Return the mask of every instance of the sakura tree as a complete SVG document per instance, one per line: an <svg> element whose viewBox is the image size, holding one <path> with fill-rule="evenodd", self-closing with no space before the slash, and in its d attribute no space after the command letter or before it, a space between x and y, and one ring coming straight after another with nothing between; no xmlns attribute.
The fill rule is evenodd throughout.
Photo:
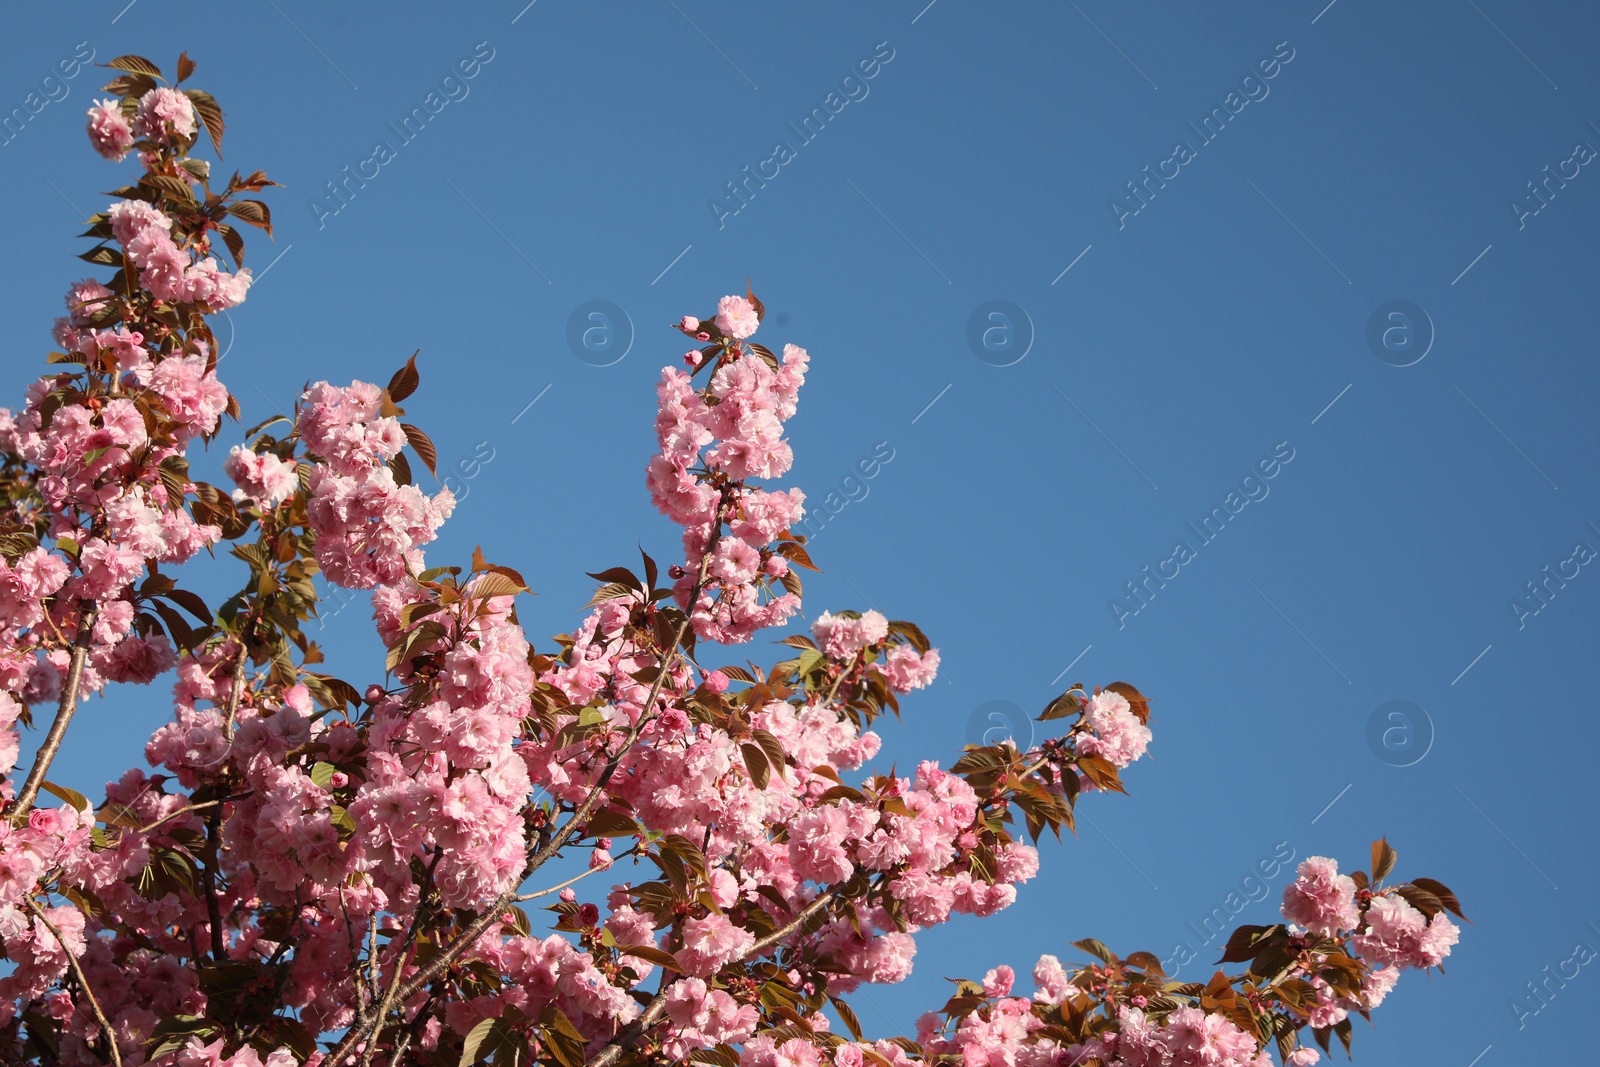
<svg viewBox="0 0 1600 1067"><path fill-rule="evenodd" d="M124 55L87 125L92 146L113 163L134 154L142 172L89 221L87 261L106 274L70 286L47 373L29 386L20 412L0 412L0 767L5 812L0 841L0 1057L11 1063L217 1067L695 1063L765 1067L961 1064L1308 1065L1382 1000L1404 969L1437 967L1457 940L1457 899L1438 881L1387 882L1395 852L1376 841L1367 873L1311 857L1285 892L1282 923L1239 928L1209 982L1169 981L1155 956L1078 940L1084 962L1036 961L1031 994L999 963L920 1019L914 1035L867 1040L849 1003L853 990L910 976L918 933L957 914L994 915L1038 872L1037 842L1071 828L1077 803L1113 794L1152 739L1148 700L1124 682L1062 692L1038 717L1058 729L1040 745L977 745L899 776L876 766L878 720L935 677L940 655L916 625L871 611L823 613L767 667L727 665L725 648L783 628L802 603L804 494L776 486L793 461L784 433L810 365L805 349L754 342L764 307L749 290L675 326L695 343L682 368L663 369L647 485L653 504L684 531L664 572L651 557L606 571L577 626L536 648L517 621L525 575L481 556L457 566L424 558L455 499L417 485L410 456L432 473L435 448L399 407L420 385L415 356L384 385L314 383L285 418L233 433L225 490L190 476L189 449L219 440L241 410L220 378L209 317L243 301L251 284L239 224L272 231L262 171L221 181L195 152L202 131L220 147L225 117L180 56L172 83L149 60ZM69 726L91 729L112 685L171 685L173 714L99 804L48 774ZM338 587L367 590L387 659L345 679L327 672L304 628L318 613L316 575ZM240 590L214 608L180 583L179 568L203 551L232 558ZM42 730L35 756L18 776L19 726Z"/></svg>

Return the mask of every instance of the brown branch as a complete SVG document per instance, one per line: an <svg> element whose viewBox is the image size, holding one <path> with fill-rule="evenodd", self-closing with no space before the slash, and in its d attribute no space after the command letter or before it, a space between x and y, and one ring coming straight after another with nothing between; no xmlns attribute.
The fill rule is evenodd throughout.
<svg viewBox="0 0 1600 1067"><path fill-rule="evenodd" d="M225 711L223 733L226 740L232 743L238 706L242 698L247 651L243 630L240 636L240 648L233 667L229 696Z"/></svg>
<svg viewBox="0 0 1600 1067"><path fill-rule="evenodd" d="M641 1015L622 1029L593 1057L587 1061L585 1067L610 1067L617 1062L625 1051L665 1014L670 986L664 984ZM801 911L787 924L755 942L741 957L741 962L758 956L800 930L815 917L827 909L836 899L832 892L823 894Z"/></svg>
<svg viewBox="0 0 1600 1067"><path fill-rule="evenodd" d="M30 895L24 895L23 900L27 908L56 938L68 960L68 964L90 1005L93 1014L107 1040L112 1063L117 1067L122 1067L122 1062L114 1031L92 991L79 962L68 946L60 929L48 919Z"/></svg>
<svg viewBox="0 0 1600 1067"><path fill-rule="evenodd" d="M92 639L92 628L97 613L92 606L82 610L77 634L70 651L67 675L64 681L55 718L37 753L24 785L6 812L7 818L15 818L30 811L50 766L59 750L79 702L82 674L88 649Z"/></svg>
<svg viewBox="0 0 1600 1067"><path fill-rule="evenodd" d="M207 854L202 868L210 934L212 960L218 964L222 963L225 955L224 934L218 894L217 878L220 873L220 862L218 840L221 830L220 819L221 807L214 807L209 811L206 823Z"/></svg>
<svg viewBox="0 0 1600 1067"><path fill-rule="evenodd" d="M210 801L187 805L173 811L142 827L138 828L135 832L142 835L150 832L169 821L184 815L218 806L231 801L245 798L253 794L253 789L247 791Z"/></svg>
<svg viewBox="0 0 1600 1067"><path fill-rule="evenodd" d="M525 881L568 842L607 796L605 789L623 758L637 740L643 728L651 719L650 715L674 661L681 654L681 644L691 625L695 602L708 577L711 557L709 548L702 555L699 572L689 598L689 608L674 634L637 720L631 727L620 749L609 760L584 800L546 844L530 857L517 884ZM494 924L518 897L514 886L500 895L442 951L421 968L399 990L394 999L403 1004L451 965ZM341 1067L363 1032L368 1030L365 1020L357 1020L322 1062L323 1067ZM374 1033L381 1027L383 1015L380 1011L372 1029ZM719 530L723 518L719 507Z"/></svg>
<svg viewBox="0 0 1600 1067"><path fill-rule="evenodd" d="M404 973L406 958L411 945L403 946L395 962L395 968L387 990L374 1015L374 1019L370 1035L360 1059L360 1067L369 1067L375 1052L384 1021L393 1005Z"/></svg>

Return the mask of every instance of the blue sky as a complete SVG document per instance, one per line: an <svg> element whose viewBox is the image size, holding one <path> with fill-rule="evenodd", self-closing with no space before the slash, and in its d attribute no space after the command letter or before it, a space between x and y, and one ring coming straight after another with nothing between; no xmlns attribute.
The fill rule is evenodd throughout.
<svg viewBox="0 0 1600 1067"><path fill-rule="evenodd" d="M885 729L885 760L946 759L1019 707L1034 715L1069 682L1134 681L1154 700L1155 756L1128 774L1131 795L1085 804L1078 839L1046 849L1043 875L1004 916L925 934L912 981L868 992L868 1027L902 1026L946 996L940 976L972 975L1095 935L1120 950L1197 951L1183 977L1203 976L1217 952L1190 929L1278 852L1362 864L1369 839L1387 833L1406 875L1430 875L1456 888L1472 920L1444 976L1409 975L1355 1042L1364 1064L1568 1062L1592 1048L1580 1005L1600 982L1587 966L1535 1002L1524 987L1558 971L1580 941L1600 951L1594 830L1595 630L1600 618L1600 478L1594 471L1594 242L1600 234L1600 88L1591 54L1600 16L1590 5L1473 0L1202 5L921 1L792 5L674 0L454 4L273 2L241 8L120 1L9 12L0 111L48 101L6 131L0 169L8 210L0 310L11 325L11 403L40 366L65 284L83 274L72 234L124 175L89 152L81 119L104 71L45 82L82 41L102 61L132 51L167 65L186 47L228 114L227 166L270 171L277 244L255 236L246 259L262 279L218 332L234 337L222 370L251 423L287 405L306 380L385 379L417 347L424 384L407 408L433 436L463 500L431 558L466 558L474 544L526 574L540 595L521 609L536 644L578 621L593 571L677 546L643 491L655 372L683 349L666 324L752 282L770 311L761 339L806 345L815 360L796 420L794 483L838 510L815 535L807 613L854 606L916 620L943 650L945 676ZM127 765L164 711L160 693L124 691L90 705L59 773L90 792ZM331 660L358 685L372 680L375 642L355 603L323 631ZM1236 921L1270 921L1285 874L1279 870ZM237 577L221 563L197 582L218 591ZM847 480L874 453L874 477Z"/></svg>

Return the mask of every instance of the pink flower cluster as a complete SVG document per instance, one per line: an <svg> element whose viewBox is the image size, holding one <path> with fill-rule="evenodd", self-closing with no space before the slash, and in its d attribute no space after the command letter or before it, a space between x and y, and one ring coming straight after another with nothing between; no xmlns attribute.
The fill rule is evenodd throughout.
<svg viewBox="0 0 1600 1067"><path fill-rule="evenodd" d="M822 613L813 623L812 631L820 651L830 659L848 664L864 651L871 651L870 669L881 675L894 692L903 693L926 687L936 678L940 660L937 648L921 652L909 644L889 642L890 624L884 616L874 609L863 613Z"/></svg>
<svg viewBox="0 0 1600 1067"><path fill-rule="evenodd" d="M138 269L141 286L157 299L168 302L201 304L213 311L221 311L242 303L253 278L247 267L232 275L220 268L215 258L208 256L196 262L172 238L172 218L144 201L121 201L112 205L108 212L114 238L123 245L126 261Z"/></svg>
<svg viewBox="0 0 1600 1067"><path fill-rule="evenodd" d="M297 423L298 433L317 462L310 473L307 515L317 536L316 558L330 582L353 589L401 582L409 564L420 558L415 549L433 540L439 527L454 509L455 497L447 487L431 498L414 486L397 484L392 470L384 465L404 448L406 437L397 419L380 415L382 392L377 386L359 381L343 389L319 381L305 393Z"/></svg>
<svg viewBox="0 0 1600 1067"><path fill-rule="evenodd" d="M0 939L16 968L0 980L0 1026L12 1019L18 1001L25 1002L39 996L68 970L67 951L76 956L86 951L84 912L71 905L47 905L42 908L45 917L61 931L66 944L26 910L23 900L33 895L35 884L53 868L65 863L80 862L88 852L91 822L69 805L56 809L35 809L26 824L18 828L0 820Z"/></svg>
<svg viewBox="0 0 1600 1067"><path fill-rule="evenodd" d="M1079 754L1102 757L1118 768L1125 767L1143 756L1153 736L1152 732L1133 712L1126 698L1113 690L1104 690L1090 698L1083 718L1092 733L1077 734L1076 750Z"/></svg>
<svg viewBox="0 0 1600 1067"><path fill-rule="evenodd" d="M1439 965L1459 939L1459 928L1441 911L1430 919L1395 891L1375 894L1363 912L1358 903L1354 879L1339 874L1336 862L1324 857L1309 857L1300 864L1295 881L1285 888L1282 910L1286 918L1321 937L1335 937L1354 931L1349 944L1357 954L1380 967L1427 969Z"/></svg>
<svg viewBox="0 0 1600 1067"><path fill-rule="evenodd" d="M97 101L88 111L88 133L94 149L103 157L112 162L120 162L125 159L135 140L133 130L123 115L118 101L110 99Z"/></svg>
<svg viewBox="0 0 1600 1067"><path fill-rule="evenodd" d="M849 660L864 648L885 641L889 631L887 619L874 609L856 617L838 615L825 611L813 622L812 631L821 651L831 659Z"/></svg>
<svg viewBox="0 0 1600 1067"><path fill-rule="evenodd" d="M298 487L297 467L294 462L283 460L272 454L257 452L244 446L235 445L223 465L224 473L239 486L234 495L235 501L253 500L264 508L273 508L288 498Z"/></svg>
<svg viewBox="0 0 1600 1067"><path fill-rule="evenodd" d="M1363 958L1377 964L1424 969L1438 966L1459 940L1459 928L1440 911L1430 919L1396 893L1375 896L1365 914L1365 928L1351 940L1352 947Z"/></svg>
<svg viewBox="0 0 1600 1067"><path fill-rule="evenodd" d="M754 306L747 298L734 295L721 297L714 321L718 329L726 335L742 340L754 334L759 326L759 316Z"/></svg>
<svg viewBox="0 0 1600 1067"><path fill-rule="evenodd" d="M669 368L662 373L656 429L660 447L647 470L647 483L657 508L684 527L685 556L696 562L711 549L710 576L692 607L688 602L699 572L687 570L675 589L681 605L692 612L698 636L726 643L746 642L760 629L782 623L798 609L798 598L788 592L774 593L770 586L787 574L788 562L767 547L805 514L800 490L770 491L747 487L746 479L781 477L792 464L792 448L783 438L783 422L794 414L798 389L803 383L809 359L805 350L788 344L776 370L753 350L730 345L703 393L696 391L688 374ZM755 311L743 297L725 297L721 303L731 316L728 336L747 337L755 330Z"/></svg>
<svg viewBox="0 0 1600 1067"><path fill-rule="evenodd" d="M140 139L170 144L177 144L188 141L196 133L196 123L193 105L181 91L165 87L157 87L147 92L139 99L132 128Z"/></svg>
<svg viewBox="0 0 1600 1067"><path fill-rule="evenodd" d="M1337 862L1325 857L1311 856L1299 865L1296 879L1285 888L1282 910L1285 917L1319 936L1332 937L1343 931L1353 929L1361 920L1356 904L1356 885L1350 877L1338 874Z"/></svg>
<svg viewBox="0 0 1600 1067"><path fill-rule="evenodd" d="M1097 1056L1110 1067L1272 1067L1272 1058L1252 1037L1224 1016L1189 1006L1177 1008L1158 1023L1137 1007L1123 1007L1118 1011L1119 1032L1085 1046L1073 1046L1069 1052L1089 1057Z"/></svg>

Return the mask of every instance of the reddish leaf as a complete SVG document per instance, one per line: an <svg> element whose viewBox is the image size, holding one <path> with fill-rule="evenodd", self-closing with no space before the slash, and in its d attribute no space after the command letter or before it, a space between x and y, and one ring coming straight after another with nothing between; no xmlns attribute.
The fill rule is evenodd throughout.
<svg viewBox="0 0 1600 1067"><path fill-rule="evenodd" d="M387 387L391 399L397 403L404 400L414 393L420 381L420 376L416 366L416 360L420 352L419 348L408 360L404 366L395 372Z"/></svg>
<svg viewBox="0 0 1600 1067"><path fill-rule="evenodd" d="M437 455L436 448L426 433L414 425L410 424L402 424L402 428L409 443L420 457L431 474L437 477L436 467Z"/></svg>

